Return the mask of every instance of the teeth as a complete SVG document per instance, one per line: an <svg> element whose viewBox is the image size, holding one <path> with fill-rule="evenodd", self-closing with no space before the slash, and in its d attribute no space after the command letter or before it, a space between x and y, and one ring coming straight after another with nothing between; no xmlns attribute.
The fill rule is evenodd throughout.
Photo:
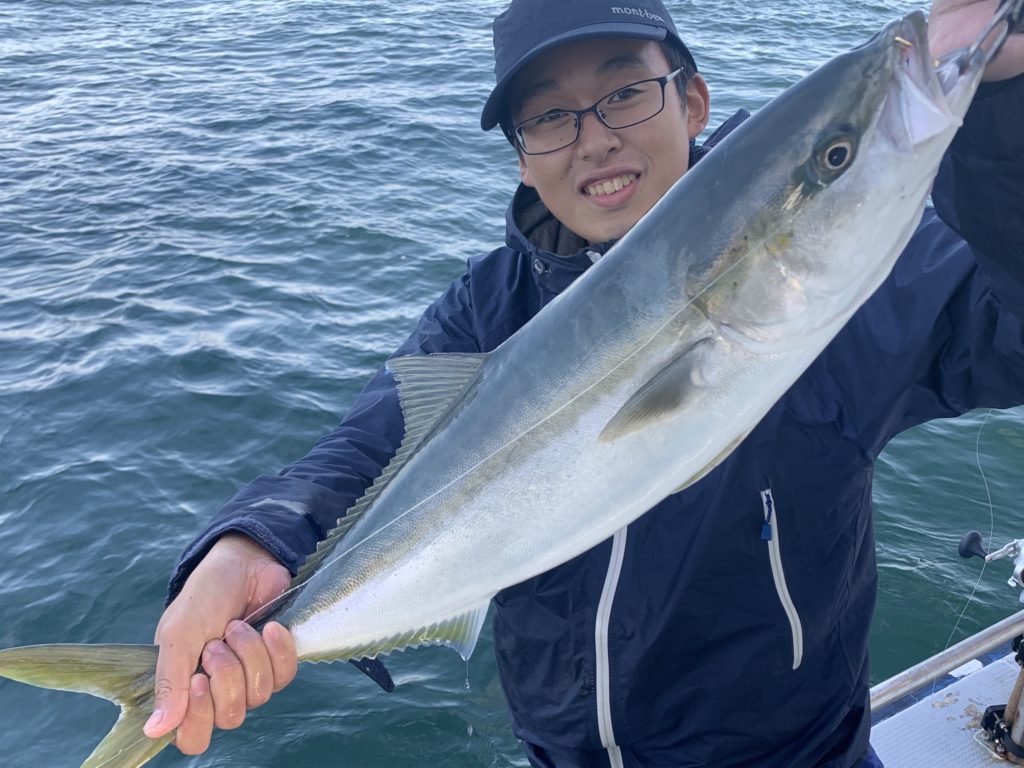
<svg viewBox="0 0 1024 768"><path fill-rule="evenodd" d="M629 173L617 177L592 184L587 186L585 190L588 196L609 195L620 190L631 183L637 178L636 174Z"/></svg>

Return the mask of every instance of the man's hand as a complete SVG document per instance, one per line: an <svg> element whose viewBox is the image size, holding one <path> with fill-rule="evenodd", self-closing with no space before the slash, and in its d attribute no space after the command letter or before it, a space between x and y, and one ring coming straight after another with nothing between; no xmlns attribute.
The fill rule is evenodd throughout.
<svg viewBox="0 0 1024 768"><path fill-rule="evenodd" d="M165 611L156 630L155 641L160 647L156 673L156 696L154 712L143 730L149 738L157 738L177 728L175 743L184 754L199 754L208 748L214 726L229 730L242 724L247 710L260 706L294 679L297 667L296 651L290 633L278 623L268 623L261 634L241 620L284 591L290 580L289 572L265 550L246 536L229 534L220 539L191 574L180 594ZM195 672L201 661L203 673Z"/></svg>
<svg viewBox="0 0 1024 768"><path fill-rule="evenodd" d="M929 45L932 54L936 59L955 49L972 45L985 27L991 20L999 4L996 0L933 0L929 22ZM1024 73L1024 33L1014 33L1006 40L998 56L987 65L983 80L988 82L1007 79Z"/></svg>

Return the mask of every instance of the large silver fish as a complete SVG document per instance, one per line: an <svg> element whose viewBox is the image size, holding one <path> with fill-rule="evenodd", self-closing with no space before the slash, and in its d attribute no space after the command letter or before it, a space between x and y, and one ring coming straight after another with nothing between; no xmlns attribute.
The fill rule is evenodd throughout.
<svg viewBox="0 0 1024 768"><path fill-rule="evenodd" d="M406 420L406 438L391 465L311 557L273 614L294 634L300 661L352 659L423 644L448 644L467 656L475 644L490 598L499 590L551 569L603 541L670 494L694 482L724 459L807 367L883 280L919 221L933 178L981 76L985 57L964 51L939 81L928 52L925 19L919 12L886 27L870 42L827 63L768 104L697 165L598 263L509 340L489 355L441 355L391 360ZM0 651L0 675L43 686L88 692L120 702L123 715L84 766L139 766L170 742L142 737L142 725L151 710L156 649L149 646L38 646Z"/></svg>

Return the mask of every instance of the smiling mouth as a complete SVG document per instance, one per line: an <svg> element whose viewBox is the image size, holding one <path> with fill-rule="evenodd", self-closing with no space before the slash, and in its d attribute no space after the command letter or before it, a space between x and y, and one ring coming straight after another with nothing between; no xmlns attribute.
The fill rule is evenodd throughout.
<svg viewBox="0 0 1024 768"><path fill-rule="evenodd" d="M637 174L629 173L588 185L584 189L585 194L590 197L609 195L620 190L634 182L637 178Z"/></svg>

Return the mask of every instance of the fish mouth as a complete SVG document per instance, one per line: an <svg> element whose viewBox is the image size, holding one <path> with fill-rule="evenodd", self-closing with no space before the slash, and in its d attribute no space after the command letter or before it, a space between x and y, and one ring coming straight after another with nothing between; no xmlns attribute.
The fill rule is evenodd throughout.
<svg viewBox="0 0 1024 768"><path fill-rule="evenodd" d="M887 27L882 34L890 50L889 55L895 57L893 64L894 75L878 125L898 152L913 153L941 137L946 137L962 123L961 117L950 106L936 73L935 64L929 51L927 23L922 12L915 12Z"/></svg>

